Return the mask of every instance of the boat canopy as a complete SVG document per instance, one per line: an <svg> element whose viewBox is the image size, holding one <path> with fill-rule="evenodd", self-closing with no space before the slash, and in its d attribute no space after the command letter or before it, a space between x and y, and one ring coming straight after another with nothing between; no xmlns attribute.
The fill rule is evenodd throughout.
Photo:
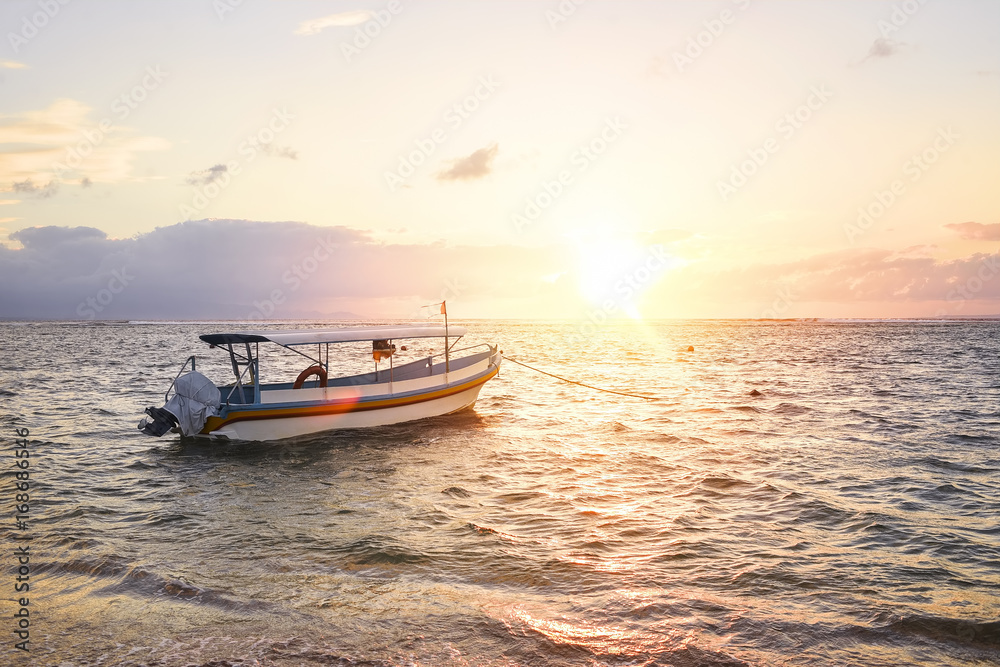
<svg viewBox="0 0 1000 667"><path fill-rule="evenodd" d="M213 345L220 345L261 342L272 342L285 346L417 338L443 338L447 336L456 339L466 334L466 328L461 326L421 325L384 325L386 326L349 327L333 329L256 331L250 331L201 335L200 339Z"/></svg>

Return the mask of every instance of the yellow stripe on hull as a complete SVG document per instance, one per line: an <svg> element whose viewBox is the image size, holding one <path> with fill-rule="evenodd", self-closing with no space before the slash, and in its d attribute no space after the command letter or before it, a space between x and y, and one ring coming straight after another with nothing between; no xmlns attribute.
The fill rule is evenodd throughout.
<svg viewBox="0 0 1000 667"><path fill-rule="evenodd" d="M342 428L359 428L397 423L450 413L469 407L474 404L483 385L498 374L499 366L486 375L459 385L417 395L371 401L340 401L304 407L238 411L224 418L210 417L200 435L246 440L271 440Z"/></svg>

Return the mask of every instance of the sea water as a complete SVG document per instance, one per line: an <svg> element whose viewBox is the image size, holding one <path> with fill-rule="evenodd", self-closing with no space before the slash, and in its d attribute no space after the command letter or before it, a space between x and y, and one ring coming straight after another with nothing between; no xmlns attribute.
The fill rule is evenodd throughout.
<svg viewBox="0 0 1000 667"><path fill-rule="evenodd" d="M40 665L996 665L1000 656L1000 322L660 322L596 325L477 321L461 343L497 342L507 356L580 382L657 399L630 398L560 382L509 362L483 389L475 410L414 423L271 443L185 443L172 434L153 440L135 429L144 407L163 404L163 394L185 357L196 353L200 370L221 383L231 381L227 355L200 342L196 335L240 327L215 323L0 323L1 553L0 663ZM17 428L29 430L30 509L16 525ZM283 355L262 367L263 380L289 380L310 362ZM371 369L370 350L347 346L333 366L353 373ZM30 652L16 650L18 598L30 596ZM16 593L16 546L30 544L30 592ZM400 354L400 361L436 351L425 341Z"/></svg>

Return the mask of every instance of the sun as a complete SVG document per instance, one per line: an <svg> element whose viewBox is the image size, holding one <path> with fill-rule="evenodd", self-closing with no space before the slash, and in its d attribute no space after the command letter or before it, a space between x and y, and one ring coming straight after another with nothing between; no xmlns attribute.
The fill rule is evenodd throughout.
<svg viewBox="0 0 1000 667"><path fill-rule="evenodd" d="M577 268L579 291L582 298L592 305L602 307L611 318L624 316L636 320L643 319L638 306L642 294L658 282L666 272L680 263L678 259L669 255L661 245L644 246L630 236L620 234L606 227L598 230L578 233L573 239L577 256Z"/></svg>

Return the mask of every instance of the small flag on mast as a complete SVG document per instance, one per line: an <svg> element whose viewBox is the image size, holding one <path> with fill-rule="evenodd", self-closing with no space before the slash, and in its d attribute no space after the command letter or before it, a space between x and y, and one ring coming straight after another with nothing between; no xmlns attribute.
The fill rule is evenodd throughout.
<svg viewBox="0 0 1000 667"><path fill-rule="evenodd" d="M420 306L421 312L429 313L424 317L428 318L432 318L436 316L433 308L437 307L437 314L443 315L447 318L447 312L446 301L441 301L443 302L428 304ZM422 309L428 309L425 311Z"/></svg>

